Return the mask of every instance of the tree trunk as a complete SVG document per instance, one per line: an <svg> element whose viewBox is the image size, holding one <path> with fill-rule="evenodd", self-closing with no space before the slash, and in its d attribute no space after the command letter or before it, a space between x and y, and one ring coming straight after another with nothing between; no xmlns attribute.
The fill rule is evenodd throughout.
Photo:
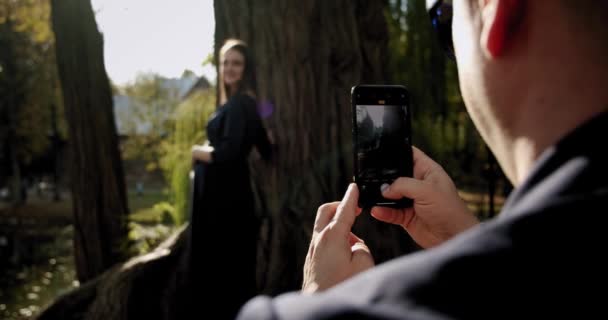
<svg viewBox="0 0 608 320"><path fill-rule="evenodd" d="M271 168L253 162L252 176L259 198L262 226L258 256L258 282L260 291L271 294L300 288L302 269L317 208L323 203L340 199L352 177L352 150L350 92L351 87L360 83L385 83L387 78L386 62L388 37L384 13L385 1L340 1L306 0L293 2L240 0L215 0L216 29L216 52L226 38L235 37L246 41L253 51L257 67L258 97L261 101L271 105L274 112L265 122L277 142L277 165ZM377 262L381 262L413 249L412 243L401 228L377 222L364 213L355 225L355 232L367 241Z"/></svg>
<svg viewBox="0 0 608 320"><path fill-rule="evenodd" d="M118 141L113 113L113 102L108 78L104 67L102 38L97 28L90 2L86 0L52 0L52 22L56 40L56 54L68 125L72 160L72 192L74 215L75 239L75 260L78 278L82 282L93 278L124 258L121 248L125 246L127 233L126 222L128 210L123 172L118 146Z"/></svg>

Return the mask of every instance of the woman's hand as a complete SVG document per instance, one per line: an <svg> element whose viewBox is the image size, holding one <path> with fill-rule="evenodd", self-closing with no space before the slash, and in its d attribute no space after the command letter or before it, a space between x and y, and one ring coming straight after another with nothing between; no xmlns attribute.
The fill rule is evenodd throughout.
<svg viewBox="0 0 608 320"><path fill-rule="evenodd" d="M426 248L440 244L457 234L479 223L459 196L452 180L441 167L421 151L414 146L413 150L414 166L414 178L403 177L396 180L389 186L384 185L383 196L389 199L398 199L405 197L413 199L413 208L397 209L382 207L374 207L371 213L376 219L402 226L419 245Z"/></svg>
<svg viewBox="0 0 608 320"><path fill-rule="evenodd" d="M208 163L212 162L212 153L214 149L213 147L207 144L203 145L194 145L192 148L192 162L201 161L207 163Z"/></svg>

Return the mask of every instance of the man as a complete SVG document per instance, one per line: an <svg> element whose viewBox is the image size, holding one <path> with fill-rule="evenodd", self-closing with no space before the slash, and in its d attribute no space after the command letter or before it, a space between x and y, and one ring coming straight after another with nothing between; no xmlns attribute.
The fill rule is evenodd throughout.
<svg viewBox="0 0 608 320"><path fill-rule="evenodd" d="M454 52L458 65L461 90L467 109L481 134L516 188L496 219L479 225L457 195L454 185L442 168L415 148L414 178L400 178L384 190L384 196L390 198L409 197L414 199L414 209L400 210L373 207L372 215L380 220L401 225L426 250L376 266L366 245L350 231L357 214L357 188L351 184L342 201L319 207L305 268L302 294L290 293L275 298L261 297L249 302L241 311L241 319L465 319L573 318L605 317L606 311L593 295L606 289L605 237L608 203L608 154L605 141L608 125L608 32L604 22L608 12L608 0L454 0L452 33L441 33L443 41L454 37ZM451 12L447 2L431 3L435 25L441 28Z"/></svg>

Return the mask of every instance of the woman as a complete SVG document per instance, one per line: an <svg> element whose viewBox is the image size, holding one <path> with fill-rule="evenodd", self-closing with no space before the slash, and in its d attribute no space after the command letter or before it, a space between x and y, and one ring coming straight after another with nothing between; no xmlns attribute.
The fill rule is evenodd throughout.
<svg viewBox="0 0 608 320"><path fill-rule="evenodd" d="M256 286L256 255L258 228L247 160L251 150L255 146L262 157L267 160L271 157L271 148L266 131L257 112L257 106L255 98L256 85L253 60L245 43L239 40L229 39L220 50L220 70L219 74L220 94L220 106L207 124L208 145L193 145L192 154L195 165L194 200L192 214L192 249L195 279L196 288L210 292L215 299L210 301L208 308L214 308L228 304L228 309L208 311L211 314L224 314L228 318L233 318L242 304L257 293Z"/></svg>

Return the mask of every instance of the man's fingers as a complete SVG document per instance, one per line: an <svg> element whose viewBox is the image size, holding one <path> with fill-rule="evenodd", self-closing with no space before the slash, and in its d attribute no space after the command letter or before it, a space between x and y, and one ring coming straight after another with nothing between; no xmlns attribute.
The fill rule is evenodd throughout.
<svg viewBox="0 0 608 320"><path fill-rule="evenodd" d="M360 251L362 251L368 255L372 255L369 249L362 239L355 235L354 233L350 232L349 241L349 243L351 247L351 251L353 254L353 259L355 258L355 254L359 252Z"/></svg>
<svg viewBox="0 0 608 320"><path fill-rule="evenodd" d="M358 207L357 205L359 193L356 184L351 183L348 188L344 197L340 203L338 207L335 215L336 225L346 230L350 231L355 221L357 215Z"/></svg>
<svg viewBox="0 0 608 320"><path fill-rule="evenodd" d="M397 209L385 207L373 207L371 211L371 215L375 218L381 221L388 223L394 224L401 225L403 221L403 212Z"/></svg>
<svg viewBox="0 0 608 320"><path fill-rule="evenodd" d="M349 238L349 245L352 246L356 243L359 242L363 242L361 243L365 242L353 233L351 231Z"/></svg>
<svg viewBox="0 0 608 320"><path fill-rule="evenodd" d="M403 210L385 207L374 207L371 212L371 215L375 218L381 221L406 227L413 216L414 213L413 208L407 208Z"/></svg>
<svg viewBox="0 0 608 320"><path fill-rule="evenodd" d="M356 216L359 216L363 210L363 208L357 207L356 212Z"/></svg>
<svg viewBox="0 0 608 320"><path fill-rule="evenodd" d="M340 202L333 202L331 203L327 203L320 206L317 212L314 227L314 232L317 233L321 232L329 223L333 218Z"/></svg>
<svg viewBox="0 0 608 320"><path fill-rule="evenodd" d="M356 217L361 213L362 209L358 207L357 203L358 197L358 190L355 184L350 184L348 189L342 201L338 202L327 203L320 206L317 212L313 230L313 238L327 227L331 221L335 221L335 224L341 228L349 231L354 223Z"/></svg>
<svg viewBox="0 0 608 320"><path fill-rule="evenodd" d="M434 161L428 157L425 153L416 147L412 146L413 156L413 169L414 178L418 179L423 180L425 176L431 169L434 163Z"/></svg>
<svg viewBox="0 0 608 320"><path fill-rule="evenodd" d="M351 253L352 251L351 261L356 268L357 268L359 272L366 270L374 266L374 262L373 257L369 248L362 242L357 242L351 246Z"/></svg>
<svg viewBox="0 0 608 320"><path fill-rule="evenodd" d="M383 190L382 194L385 198L392 199L399 199L405 197L416 200L423 198L426 193L428 187L423 181L412 178L406 177L401 177L397 179L387 188Z"/></svg>

